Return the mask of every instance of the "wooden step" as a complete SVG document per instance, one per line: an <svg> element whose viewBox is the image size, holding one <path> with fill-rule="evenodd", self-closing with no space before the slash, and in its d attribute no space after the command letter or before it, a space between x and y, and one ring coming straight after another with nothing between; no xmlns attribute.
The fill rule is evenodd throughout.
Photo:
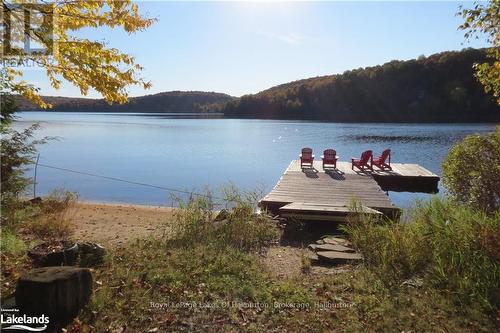
<svg viewBox="0 0 500 333"><path fill-rule="evenodd" d="M355 263L363 259L362 255L358 253L351 253L332 251L317 251L316 253L320 261L327 262L333 264L338 264Z"/></svg>

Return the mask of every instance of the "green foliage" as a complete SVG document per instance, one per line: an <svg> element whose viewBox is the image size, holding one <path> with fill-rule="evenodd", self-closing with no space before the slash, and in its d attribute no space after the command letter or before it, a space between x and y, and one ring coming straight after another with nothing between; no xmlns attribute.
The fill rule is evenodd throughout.
<svg viewBox="0 0 500 333"><path fill-rule="evenodd" d="M14 292L18 278L19 278L23 271L31 268L26 252L31 244L21 238L16 227L17 226L5 225L0 226L0 263L1 267L0 274L0 294L2 295L2 299L10 295Z"/></svg>
<svg viewBox="0 0 500 333"><path fill-rule="evenodd" d="M31 183L31 179L24 174L28 165L32 164L36 153L36 145L42 144L48 141L48 137L38 140L33 139L34 134L40 125L35 124L21 131L13 130L11 126L12 121L16 118L15 113L18 109L16 99L8 92L12 90L12 83L5 79L6 73L5 69L0 69L0 131L1 137L0 141L1 147L0 171L1 179L1 196L0 205L2 209L2 220L9 222L14 222L17 212L22 206L19 197Z"/></svg>
<svg viewBox="0 0 500 333"><path fill-rule="evenodd" d="M49 241L53 239L67 239L72 234L73 228L71 217L72 207L76 200L76 194L59 190L54 192L45 198L39 204L32 204L18 200L15 201L15 206L10 206L6 208L2 206L2 218L8 217L7 222L1 226L0 244L1 264L1 279L0 284L2 297L10 295L15 289L18 278L26 271L33 268L32 261L27 255L27 250L42 241Z"/></svg>
<svg viewBox="0 0 500 333"><path fill-rule="evenodd" d="M269 273L257 255L235 249L222 252L210 245L199 245L188 248L165 247L164 241L157 239L148 239L130 243L118 248L111 248L109 257L104 266L94 269L95 289L90 303L79 317L79 327L91 327L96 331L116 331L126 326L128 331L172 331L262 332L271 331L323 332L333 328L340 332L398 332L408 328L420 332L431 332L441 330L451 332L492 331L495 323L482 308L473 306L457 307L446 295L426 286L422 288L390 288L383 284L373 271L363 268L327 275L309 275L292 279L277 277ZM274 304L310 304L309 309L277 308ZM316 304L348 305L342 308L318 308ZM263 305L261 308L243 306L250 303Z"/></svg>
<svg viewBox="0 0 500 333"><path fill-rule="evenodd" d="M34 132L40 127L36 124L31 126L19 132L14 130L10 126L11 122L14 118L14 113L17 109L15 103L10 95L6 94L2 90L0 95L1 103L1 126L0 130L1 134L1 196L2 218L8 221L12 219L14 211L19 203L18 197L32 181L24 175L25 168L32 163L36 150L36 145L44 143L47 139L37 140L33 140Z"/></svg>
<svg viewBox="0 0 500 333"><path fill-rule="evenodd" d="M442 165L443 173L443 181L444 185L453 198L458 202L470 205L471 207L493 213L500 209L500 127L497 127L495 132L484 136L478 135L472 135L467 137L452 148L444 160Z"/></svg>
<svg viewBox="0 0 500 333"><path fill-rule="evenodd" d="M26 252L26 245L16 234L13 230L7 227L1 227L0 244L0 252L7 255L17 255Z"/></svg>
<svg viewBox="0 0 500 333"><path fill-rule="evenodd" d="M421 236L419 226L412 224L399 224L391 221L374 219L363 215L358 215L358 218L350 217L350 223L344 228L351 236L355 245L361 250L364 256L365 263L370 267L375 267L380 279L390 286L396 285L422 271L427 267L430 249L427 245L424 237Z"/></svg>
<svg viewBox="0 0 500 333"><path fill-rule="evenodd" d="M17 110L15 99L11 95L3 93L3 89L0 89L0 130L2 134L6 132L8 128L14 119L14 114ZM2 74L3 71L0 70L0 80L3 79Z"/></svg>
<svg viewBox="0 0 500 333"><path fill-rule="evenodd" d="M0 69L0 129L3 133L8 127L14 119L14 114L17 110L17 106L15 100L12 95L7 92L12 89L12 84L6 80L7 74L5 69Z"/></svg>
<svg viewBox="0 0 500 333"><path fill-rule="evenodd" d="M350 290L352 302L355 304L351 311L340 310L337 317L337 322L341 322L342 332L436 332L442 331L449 332L486 332L495 331L494 316L488 320L488 316L483 308L474 306L458 306L448 297L437 290L425 286L421 287L406 286L398 288L385 286L371 270L362 267L350 276L339 276L328 280L327 291L335 295L341 295L342 288Z"/></svg>
<svg viewBox="0 0 500 333"><path fill-rule="evenodd" d="M81 319L94 327L98 331L105 331L108 327L116 328L126 323L132 331L138 330L145 331L160 326L167 330L178 331L189 327L193 331L203 331L206 325L217 325L224 331L232 331L238 327L252 331L257 331L256 324L260 330L265 330L264 324L279 325L268 318L276 311L272 306L265 309L245 309L233 304L247 302L272 304L272 301L289 302L299 301L310 302L313 296L306 288L273 279L254 255L235 249L222 252L211 245L194 245L190 248L179 249L165 246L163 241L150 239L130 244L123 248L112 249L110 257L105 266L95 274L100 286L95 292L90 305L85 311ZM249 317L259 318L260 323L253 320L242 326L238 326ZM171 304L162 309L151 306L151 302L158 304ZM247 325L255 328L249 330ZM219 322L214 324L214 318Z"/></svg>
<svg viewBox="0 0 500 333"><path fill-rule="evenodd" d="M252 194L245 195L233 188L226 188L226 194L225 205L232 208L223 210L216 219L214 215L214 205L210 192L205 196L199 196L192 198L186 203L180 203L180 209L175 213L174 233L170 238L170 242L184 247L189 247L201 244L208 244L223 249L230 247L246 251L259 249L278 239L278 230L272 222L271 217L263 213L259 214L254 213L257 196Z"/></svg>
<svg viewBox="0 0 500 333"><path fill-rule="evenodd" d="M483 307L469 306L458 307L453 303L455 295L488 304L483 298L495 295L498 278L498 239L493 238L499 222L447 203L438 201L416 208L413 217L414 223L400 226L394 231L395 224L387 223L381 226L364 219L349 226L357 245L366 249L367 267L345 268L333 275L319 275L311 274L289 278L278 277L270 272L258 255L252 251L268 241L261 233L247 229L238 221L246 220L248 226L255 226L252 195L246 196L231 188L227 193L227 211L214 218L212 201L209 196L202 199L191 199L181 207L180 214L168 224L180 225L170 237L139 240L110 250L110 254L104 265L95 269L94 274L96 285L91 301L80 316L73 332L84 331L88 328L98 331L120 331L125 327L131 331L207 331L230 332L292 331L317 332L334 329L344 332L375 331L400 331L408 328L420 332L443 330L452 332L491 331L496 324ZM394 270L408 270L427 277L423 288L399 287L399 283L410 274L395 273ZM461 253L471 258L470 262L459 261ZM341 308L317 307L322 304L346 306ZM280 308L277 304L306 306L302 308L285 307ZM241 243L244 234L255 241ZM392 261L394 265L386 264L379 268L379 263ZM240 228L222 228L233 223ZM450 276L450 280L442 279L442 272ZM311 267L303 260L304 268ZM411 228L411 235L404 234Z"/></svg>
<svg viewBox="0 0 500 333"><path fill-rule="evenodd" d="M488 52L488 57L493 61L475 64L476 76L483 85L486 92L491 93L497 98L497 103L500 104L500 0L491 0L487 3L476 2L473 8L465 8L461 7L459 13L466 21L458 28L465 31L465 38L470 39L475 36L476 38L480 35L485 35L492 47Z"/></svg>
<svg viewBox="0 0 500 333"><path fill-rule="evenodd" d="M301 80L277 86L253 95L247 95L226 104L224 111L227 116L232 117L275 119L298 119L347 122L500 122L498 106L474 77L473 63L491 64L487 49L465 49L457 52L445 52L407 61L392 61L379 66L356 69L337 75L318 77Z"/></svg>
<svg viewBox="0 0 500 333"><path fill-rule="evenodd" d="M500 235L500 212L496 212L492 217L464 206L437 197L429 202L419 204L412 210L408 223L400 224L374 220L369 218L351 219L346 228L354 243L363 253L367 265L387 286L396 287L406 278L423 277L424 283L450 295L452 299L467 303L478 303L489 309L499 307L500 277L499 253Z"/></svg>

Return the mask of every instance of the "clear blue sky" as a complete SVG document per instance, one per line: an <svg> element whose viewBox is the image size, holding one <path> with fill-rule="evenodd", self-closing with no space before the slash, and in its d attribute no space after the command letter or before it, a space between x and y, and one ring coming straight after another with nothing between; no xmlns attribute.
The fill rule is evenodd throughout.
<svg viewBox="0 0 500 333"><path fill-rule="evenodd" d="M488 45L481 41L464 45L463 32L456 30L462 19L455 16L460 2L257 2L253 3L231 2L192 2L188 3L159 1L139 2L143 13L158 19L157 23L147 31L130 36L123 32L107 30L82 32L84 36L106 41L112 46L135 56L138 63L144 66L143 76L154 84L148 92L135 86L130 89L131 96L174 90L197 90L222 92L237 96L260 91L275 85L309 77L339 73L349 69L381 64L394 59L404 60L448 50L457 50L467 47L483 47ZM51 89L42 72L30 71L25 78L42 88L42 94L65 96L80 96L79 90L67 83L58 91ZM94 92L90 97L99 97Z"/></svg>

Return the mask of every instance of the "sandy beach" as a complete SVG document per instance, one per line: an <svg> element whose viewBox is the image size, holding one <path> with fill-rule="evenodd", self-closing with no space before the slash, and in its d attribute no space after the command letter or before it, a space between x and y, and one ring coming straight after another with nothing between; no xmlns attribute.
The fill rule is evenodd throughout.
<svg viewBox="0 0 500 333"><path fill-rule="evenodd" d="M159 206L136 205L130 204L114 203L78 202L74 208L71 214L75 228L74 238L77 240L98 242L104 245L118 245L134 239L153 234L159 234L163 233L164 225L171 221L175 210L174 208Z"/></svg>

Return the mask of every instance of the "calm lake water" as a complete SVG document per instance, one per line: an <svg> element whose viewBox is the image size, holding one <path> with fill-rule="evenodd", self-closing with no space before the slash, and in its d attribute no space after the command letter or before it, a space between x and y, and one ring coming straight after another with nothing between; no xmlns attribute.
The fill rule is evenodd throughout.
<svg viewBox="0 0 500 333"><path fill-rule="evenodd" d="M440 124L352 124L285 121L190 118L186 115L113 114L41 112L21 112L14 128L21 129L39 121L42 127L36 137L55 136L59 139L39 147L40 163L57 167L164 187L190 191L202 191L206 186L218 193L221 186L233 183L244 190L259 190L266 193L270 191L292 159L296 159L302 147L308 146L313 148L318 158L325 148L335 148L341 160L347 160L367 149L373 149L376 154L387 148L393 149L392 162L418 163L437 174L441 174L440 164L450 147L465 136L474 133L484 133L495 130L493 124L444 125ZM37 195L45 194L57 187L79 192L82 199L96 201L172 205L171 193L164 190L62 171L39 166L37 178ZM399 193L390 192L390 197L399 207L407 207L417 198L429 198L427 194Z"/></svg>

